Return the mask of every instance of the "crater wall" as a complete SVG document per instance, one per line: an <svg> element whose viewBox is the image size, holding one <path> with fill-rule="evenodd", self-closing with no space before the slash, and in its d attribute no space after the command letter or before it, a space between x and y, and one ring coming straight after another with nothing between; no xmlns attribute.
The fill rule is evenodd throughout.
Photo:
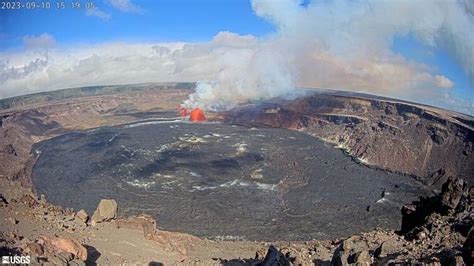
<svg viewBox="0 0 474 266"><path fill-rule="evenodd" d="M371 166L415 176L426 184L439 187L446 181L449 176L457 176L466 179L471 186L474 181L474 165L473 148L474 134L472 126L474 119L469 116L427 106L423 106L401 101L355 96L345 96L332 93L316 93L316 94L280 104L273 103L253 104L228 112L224 116L225 121L232 123L255 124L273 127L282 127L301 131L329 142L343 149L363 163Z"/></svg>

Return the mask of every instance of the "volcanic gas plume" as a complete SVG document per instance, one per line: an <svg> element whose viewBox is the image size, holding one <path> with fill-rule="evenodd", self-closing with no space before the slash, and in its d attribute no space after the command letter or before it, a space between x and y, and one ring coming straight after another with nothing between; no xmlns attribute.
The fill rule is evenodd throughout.
<svg viewBox="0 0 474 266"><path fill-rule="evenodd" d="M461 1L311 1L305 4L295 1L252 0L252 6L256 14L275 25L277 32L260 39L228 33L220 33L213 42L224 43L226 47L215 48L213 52L219 71L212 79L199 82L195 91L184 104L191 108L200 107L206 110L227 110L241 103L281 96L287 97L293 95L296 87L310 87L361 91L404 99L437 103L450 98L450 90L457 84L431 67L407 58L393 51L392 47L395 37L411 38L431 49L442 49L462 68L473 86L474 80L474 35L472 31L474 24L472 3L466 0ZM474 107L470 104L464 112L472 112ZM229 38L235 40L231 43L225 42Z"/></svg>

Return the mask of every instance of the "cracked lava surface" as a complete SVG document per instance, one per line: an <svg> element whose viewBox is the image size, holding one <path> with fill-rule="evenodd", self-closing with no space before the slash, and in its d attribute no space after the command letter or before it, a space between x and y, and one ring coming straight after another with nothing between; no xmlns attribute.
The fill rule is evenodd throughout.
<svg viewBox="0 0 474 266"><path fill-rule="evenodd" d="M39 156L33 170L32 180L39 194L43 194L54 204L79 210L83 208L91 215L101 198L113 198L119 203L119 214L123 216L144 213L153 215L161 229L190 233L197 236L219 239L278 240L304 240L343 237L378 227L395 229L399 226L401 205L422 195L428 191L411 177L375 169L359 164L340 150L304 133L284 129L266 128L253 128L215 123L191 123L164 118L155 120L69 133L35 144L32 151Z"/></svg>

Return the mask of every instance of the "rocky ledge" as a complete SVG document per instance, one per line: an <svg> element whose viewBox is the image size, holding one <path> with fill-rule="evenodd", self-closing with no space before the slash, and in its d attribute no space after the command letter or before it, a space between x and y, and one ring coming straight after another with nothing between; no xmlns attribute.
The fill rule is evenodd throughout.
<svg viewBox="0 0 474 266"><path fill-rule="evenodd" d="M314 243L312 249L309 245L307 252L289 247L279 249L272 245L268 249L266 254L257 253L255 259L239 260L240 263L254 263L258 265L305 265L309 262L307 256L312 258L311 262L317 265L349 265L353 264L362 265L472 265L474 257L473 249L474 245L473 215L472 202L474 194L473 188L468 188L463 180L458 178L450 178L443 186L442 192L434 196L423 198L418 201L405 205L401 211L403 215L402 228L399 232L379 230L333 242L329 245L322 243ZM327 254L328 250L333 250L332 257L327 261ZM314 254L326 254L320 257ZM224 263L230 262L224 259Z"/></svg>
<svg viewBox="0 0 474 266"><path fill-rule="evenodd" d="M281 242L211 241L186 234L163 231L158 228L158 223L152 217L145 215L116 219L118 207L113 199L105 199L100 202L91 218L82 210L75 212L70 209L63 210L48 203L42 198L36 198L27 192L0 196L0 210L10 225L2 226L0 241L2 254L19 254L32 256L38 264L47 262L74 265L95 262L106 247L114 250L127 243L131 248L146 253L149 243L169 258L165 262L180 264L215 265L347 265L351 264L368 265L422 264L427 265L472 265L474 240L473 219L473 204L474 189L467 186L464 180L459 178L449 178L443 185L439 193L430 197L426 197L405 205L402 209L401 230L393 231L379 229L344 239L323 241L289 242ZM119 235L120 242L109 242L104 248L102 242L96 249L97 236ZM121 259L117 260L107 257L106 263L129 261L120 253ZM28 219L36 220L33 227L26 226ZM125 233L131 233L134 237L127 238ZM160 255L154 254L147 254L155 257Z"/></svg>

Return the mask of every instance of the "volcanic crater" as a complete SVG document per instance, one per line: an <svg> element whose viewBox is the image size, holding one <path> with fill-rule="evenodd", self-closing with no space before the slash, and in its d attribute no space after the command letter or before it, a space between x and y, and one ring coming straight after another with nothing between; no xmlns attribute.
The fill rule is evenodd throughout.
<svg viewBox="0 0 474 266"><path fill-rule="evenodd" d="M78 210L85 209L90 215L102 198L112 198L118 202L120 217L144 213L154 216L160 229L183 232L212 239L285 240L333 239L352 235L375 228L400 229L400 206L421 196L437 192L449 177L461 177L471 187L474 175L473 117L466 115L403 101L356 93L312 90L305 95L292 100L275 99L259 103L247 104L224 113L206 113L211 122L191 123L177 116L176 107L193 91L194 83L128 85L113 87L72 89L4 100L0 105L7 109L1 113L0 160L10 163L0 165L2 176L32 188L53 204Z"/></svg>
<svg viewBox="0 0 474 266"><path fill-rule="evenodd" d="M335 147L304 133L281 128L240 126L217 122L191 123L168 115L121 125L67 133L34 145L32 149L38 158L32 173L32 180L39 193L46 195L48 201L61 206L87 210L90 214L102 198L113 198L118 202L120 215L126 216L146 213L155 216L161 229L191 233L197 236L215 239L288 240L328 239L347 236L378 227L397 229L400 219L400 207L406 202L428 193L428 189L410 176L369 168Z"/></svg>
<svg viewBox="0 0 474 266"><path fill-rule="evenodd" d="M190 264L200 261L207 265L233 258L255 258L256 249L260 257L249 262L261 261L270 241L284 247L281 251L303 260L303 265L341 259L342 264L366 252L376 255L389 241L398 245L391 256L373 259L382 265L396 253L395 263L422 261L445 254L447 247L460 251L472 242L472 231L468 237L465 225L472 224L472 201L474 177L474 117L405 101L358 93L308 89L306 94L292 100L276 99L245 104L223 113L205 113L210 122L191 123L177 116L176 107L190 96L195 87L195 83L152 83L68 89L0 100L0 163L0 194L0 213L10 221L1 224L0 231L11 232L0 236L10 242L9 246L24 247L24 243L43 234L73 236L101 252L100 263L122 264L125 257L148 263L156 258L166 258L165 263L183 262L182 254L190 254ZM104 197L118 201L118 220L98 224L78 219L84 208L90 216ZM349 244L362 250L340 251ZM232 241L236 239L263 240L259 241ZM426 194L434 195L424 199L417 198ZM154 217L133 214L146 213ZM402 227L405 231L393 232ZM338 237L350 237L343 241ZM320 239L313 241L290 241Z"/></svg>

